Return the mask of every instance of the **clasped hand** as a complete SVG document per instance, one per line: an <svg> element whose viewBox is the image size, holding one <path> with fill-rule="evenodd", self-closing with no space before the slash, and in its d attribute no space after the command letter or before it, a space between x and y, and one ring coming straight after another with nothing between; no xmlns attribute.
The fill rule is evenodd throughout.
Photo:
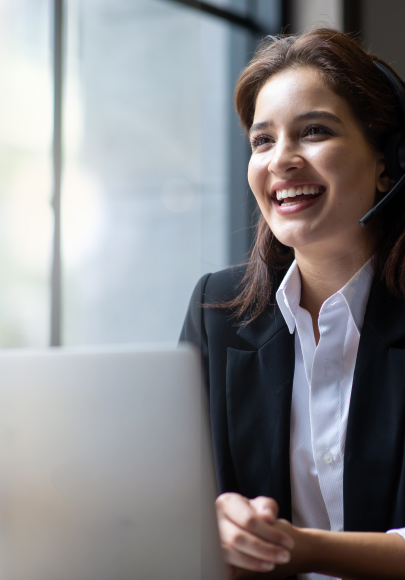
<svg viewBox="0 0 405 580"><path fill-rule="evenodd" d="M278 506L275 500L265 497L260 497L250 500L236 493L224 493L217 498L216 503L217 516L221 541L226 561L230 567L231 577L235 579L243 577L244 571L261 572L267 572L273 570L276 564L284 564L290 561L290 551L294 546L293 534L287 532L291 526L283 520L277 520L278 514Z"/></svg>

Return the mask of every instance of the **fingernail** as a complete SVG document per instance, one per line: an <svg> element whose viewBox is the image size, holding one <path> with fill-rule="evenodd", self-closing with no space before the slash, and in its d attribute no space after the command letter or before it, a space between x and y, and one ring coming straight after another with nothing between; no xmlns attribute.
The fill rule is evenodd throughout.
<svg viewBox="0 0 405 580"><path fill-rule="evenodd" d="M270 508L263 508L262 512L266 515L269 515L270 517L274 517L274 513L272 509Z"/></svg>
<svg viewBox="0 0 405 580"><path fill-rule="evenodd" d="M266 570L270 571L274 569L275 568L275 564L266 562L262 562L261 567Z"/></svg>
<svg viewBox="0 0 405 580"><path fill-rule="evenodd" d="M289 539L283 539L281 542L282 546L290 550L294 548L295 545L293 540Z"/></svg>
<svg viewBox="0 0 405 580"><path fill-rule="evenodd" d="M289 553L290 552L282 551L284 552L279 552L276 556L277 562L282 563L286 563L290 561L291 557Z"/></svg>

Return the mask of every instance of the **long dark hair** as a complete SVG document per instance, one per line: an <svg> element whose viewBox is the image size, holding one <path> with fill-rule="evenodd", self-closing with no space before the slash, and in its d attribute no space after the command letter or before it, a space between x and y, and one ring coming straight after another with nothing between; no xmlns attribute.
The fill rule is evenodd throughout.
<svg viewBox="0 0 405 580"><path fill-rule="evenodd" d="M242 71L235 88L235 106L242 126L247 133L253 121L257 96L264 84L275 74L283 70L304 66L316 69L330 88L347 101L369 144L375 151L382 152L388 136L402 129L403 121L399 103L387 81L373 61L380 61L393 70L385 61L364 51L351 36L332 29L320 28L311 31L299 37L266 37L247 67ZM274 298L277 271L287 268L294 260L294 249L279 243L262 215L257 224L255 238L248 263L246 273L240 285L238 294L231 300L211 305L211 307L232 309L235 317L240 318L248 312L244 324L251 322L260 315ZM374 266L376 275L385 283L391 293L405 299L405 195L398 194L369 226L374 246Z"/></svg>

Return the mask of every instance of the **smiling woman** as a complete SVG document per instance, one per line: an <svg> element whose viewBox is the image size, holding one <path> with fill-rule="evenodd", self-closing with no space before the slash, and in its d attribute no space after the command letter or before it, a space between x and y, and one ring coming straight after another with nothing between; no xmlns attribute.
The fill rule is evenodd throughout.
<svg viewBox="0 0 405 580"><path fill-rule="evenodd" d="M267 38L239 79L235 94L236 109L253 148L247 175L261 213L255 242L248 264L203 277L195 289L181 337L200 346L209 386L211 423L220 491L216 509L224 551L233 579L266 573L267 578L296 578L300 580L405 578L405 394L403 374L405 358L405 195L397 195L365 229L358 222L396 183L387 170L384 149L387 139L403 127L400 103L375 62L380 59L363 51L351 38L335 30L317 29L299 37Z"/></svg>
<svg viewBox="0 0 405 580"><path fill-rule="evenodd" d="M384 62L377 57L365 53L350 37L328 29L319 29L300 37L266 38L249 65L242 73L235 91L235 104L243 127L250 137L253 153L250 168L255 164L254 154L262 152L266 142L271 140L264 131L272 120L258 120L257 104L265 101L265 94L257 100L263 86L284 72L285 90L281 90L283 81L279 85L278 97L280 101L288 100L297 119L308 132L307 141L319 141L333 135L334 130L343 132L343 119L331 112L331 106L339 106L347 121L346 131L357 129L357 139L362 137L369 149L383 157L382 153L388 135L398 132L402 109L392 90L373 61ZM294 258L293 244L284 243L274 233L262 214L258 224L256 240L246 272L246 280L240 293L229 302L229 306L237 309L239 315L245 315L249 308L251 321L266 309L269 300L274 300L277 282L276 271L289 266ZM365 230L359 230L357 221L353 220L357 234L368 238L374 254L374 267L377 276L385 281L391 293L405 297L405 277L398 276L398 272L405 267L405 240L397 233L405 230L405 198L400 196ZM301 74L313 75L307 82L315 82L321 94L328 102L325 110L309 110L299 113L297 108L305 108L306 102L302 100L297 83ZM356 149L353 143L343 150L345 169L348 163L353 165L351 151ZM382 195L378 188L372 189L376 202ZM319 108L319 103L315 100L313 105ZM360 167L356 166L354 170L360 172ZM361 218L365 213L355 217Z"/></svg>

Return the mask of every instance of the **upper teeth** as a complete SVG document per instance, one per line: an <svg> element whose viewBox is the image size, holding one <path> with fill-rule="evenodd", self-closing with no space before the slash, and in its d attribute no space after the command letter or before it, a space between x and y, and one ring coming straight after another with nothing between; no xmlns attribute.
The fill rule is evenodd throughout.
<svg viewBox="0 0 405 580"><path fill-rule="evenodd" d="M288 189L280 190L276 191L277 200L279 200L304 194L305 195L314 194L318 194L322 188L320 186L308 185L296 187L291 187Z"/></svg>

